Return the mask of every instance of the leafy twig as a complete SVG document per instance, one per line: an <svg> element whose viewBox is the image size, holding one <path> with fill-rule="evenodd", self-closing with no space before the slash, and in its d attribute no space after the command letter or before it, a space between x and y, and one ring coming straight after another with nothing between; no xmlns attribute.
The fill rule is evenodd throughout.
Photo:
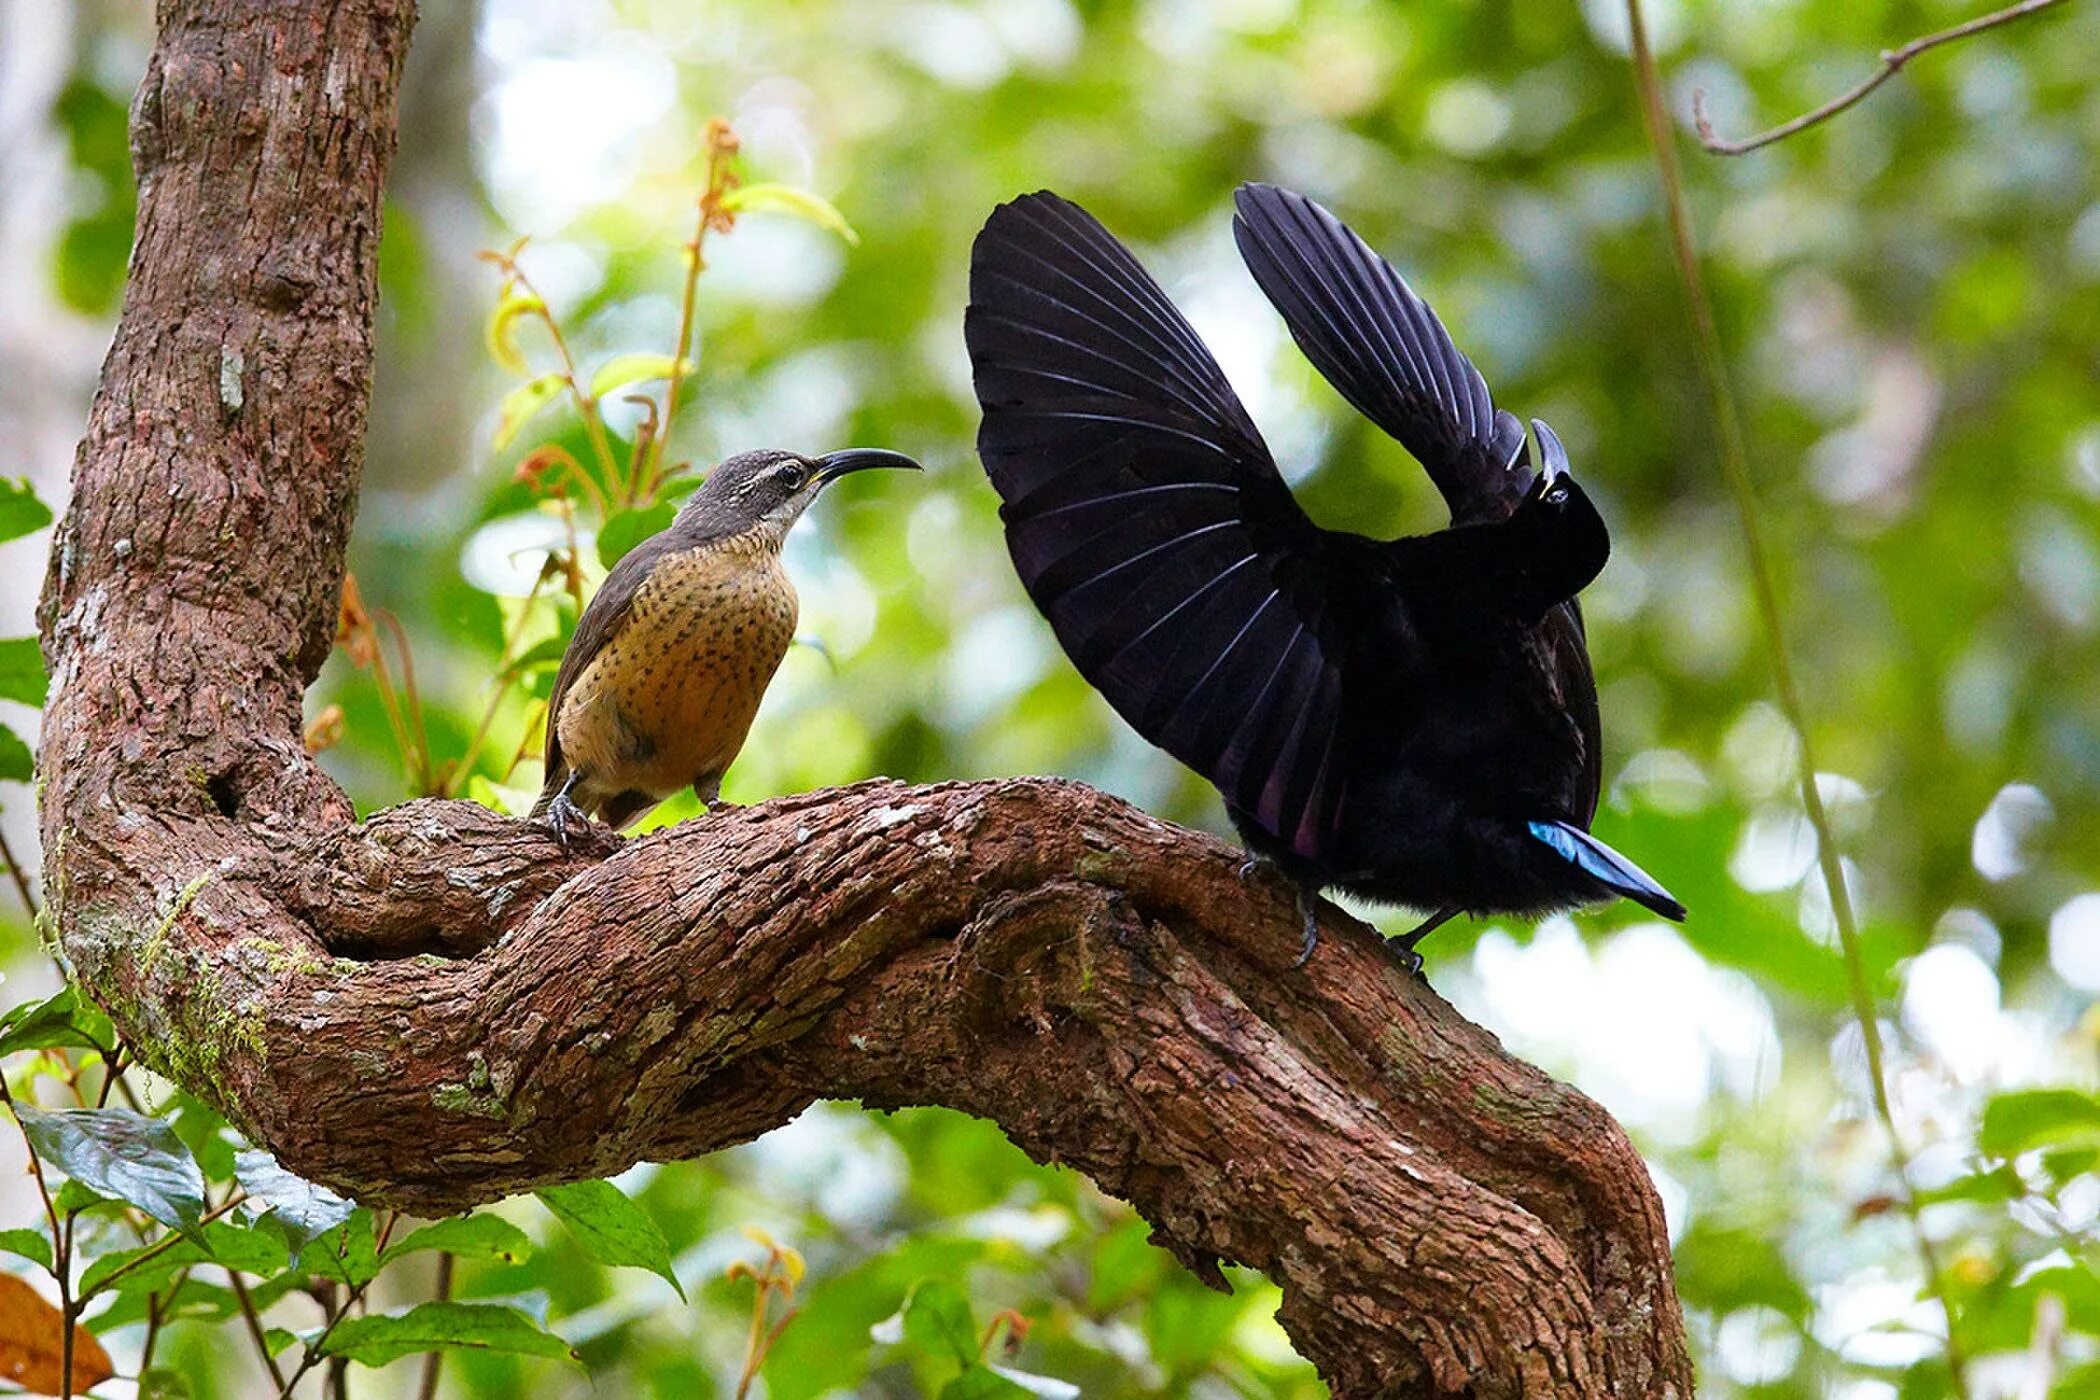
<svg viewBox="0 0 2100 1400"><path fill-rule="evenodd" d="M484 251L481 256L499 267L508 283L523 288L533 303L529 312L545 326L561 363L564 385L575 404L608 484L618 479L617 462L596 401L579 376L575 359L565 334L544 298L516 259L525 241L521 239L505 252Z"/></svg>
<svg viewBox="0 0 2100 1400"><path fill-rule="evenodd" d="M61 1342L61 1372L62 1394L72 1396L74 1328L79 1307L84 1300L73 1298L71 1286L71 1231L72 1213L67 1214L63 1229L53 1194L49 1189L40 1158L24 1131L23 1135L29 1166L51 1229L54 1252L52 1272L60 1297L62 1325ZM14 1115L19 1129L20 1119L12 1093L7 1088L4 1075L0 1075L0 1102Z"/></svg>
<svg viewBox="0 0 2100 1400"><path fill-rule="evenodd" d="M741 1260L732 1262L724 1273L727 1280L750 1279L755 1287L744 1360L735 1394L736 1400L746 1400L771 1350L800 1311L793 1298L806 1269L802 1255L793 1248L776 1243L766 1232L754 1226L746 1226L744 1233L767 1250L767 1259L756 1268ZM776 1320L771 1317L772 1302L776 1292L786 1308Z"/></svg>
<svg viewBox="0 0 2100 1400"><path fill-rule="evenodd" d="M324 1359L323 1348L335 1329L361 1300L373 1280L368 1279L352 1287L339 1305L328 1311L322 1329L306 1346L300 1365L282 1387L279 1393L280 1400L290 1400L299 1381ZM383 1255L399 1216L398 1211L389 1211L379 1226L375 1241L375 1253Z"/></svg>
<svg viewBox="0 0 2100 1400"><path fill-rule="evenodd" d="M707 168L707 183L697 201L698 216L693 238L685 245L686 257L677 343L660 426L649 436L646 456L638 461L629 492L631 504L651 499L661 480L661 458L675 421L686 354L690 344L695 314L698 276L704 270L703 243L710 229L728 233L735 217L723 207L723 199L741 183L733 165L741 143L726 121L716 117L707 123L703 137Z"/></svg>
<svg viewBox="0 0 2100 1400"><path fill-rule="evenodd" d="M1644 120L1654 151L1677 267L1693 321L1695 352L1719 435L1724 474L1735 505L1778 702L1795 736L1801 799L1817 838L1817 858L1841 944L1854 1014L1861 1029L1875 1109L1883 1125L1928 1288L1946 1315L1949 1372L1957 1395L1968 1397L1964 1358L1955 1332L1954 1311L1933 1243L1920 1222L1911 1177L1911 1158L1888 1094L1878 1019L1838 845L1819 788L1811 734L1787 649L1783 614L1755 493L1750 480L1742 430L1709 295L1695 249L1679 163L1639 0L1627 0L1636 73Z"/></svg>
<svg viewBox="0 0 2100 1400"><path fill-rule="evenodd" d="M258 1310L249 1291L236 1269L227 1268L227 1277L256 1350L258 1356L273 1382L282 1390L286 1384L285 1378L270 1350Z"/></svg>
<svg viewBox="0 0 2100 1400"><path fill-rule="evenodd" d="M436 1400L444 1353L434 1349L426 1354L417 1393L418 1400ZM434 1301L443 1302L451 1297L454 1279L455 1259L450 1252L441 1252L438 1259L432 1296Z"/></svg>
<svg viewBox="0 0 2100 1400"><path fill-rule="evenodd" d="M1708 151L1722 155L1741 155L1779 141L1824 122L1854 106L1902 70L1909 61L1934 48L2022 19L2062 3L2064 0L2023 0L2017 4L1917 39L1880 55L1882 67L1857 85L1811 111L1754 136L1735 142L1717 136L1706 112L1703 91L1695 89L1691 97L1694 120L1700 140Z"/></svg>
<svg viewBox="0 0 2100 1400"><path fill-rule="evenodd" d="M83 1294L80 1302L84 1304L107 1289L116 1281L182 1241L186 1237L176 1232L169 1232L153 1242L138 1254L99 1279L94 1288ZM247 1200L245 1193L237 1191L228 1200L200 1217L198 1227L221 1218Z"/></svg>
<svg viewBox="0 0 2100 1400"><path fill-rule="evenodd" d="M564 571L550 554L544 563L506 636L497 663L497 682L474 733L462 757L454 763L448 764L438 783L438 796L449 796L455 780L467 777L479 755L504 700L519 681L520 676L513 666L513 655L532 617L535 605L548 579Z"/></svg>

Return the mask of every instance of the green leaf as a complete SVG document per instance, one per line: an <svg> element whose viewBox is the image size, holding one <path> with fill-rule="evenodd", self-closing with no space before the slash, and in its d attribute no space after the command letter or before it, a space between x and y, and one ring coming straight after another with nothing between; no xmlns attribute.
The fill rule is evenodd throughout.
<svg viewBox="0 0 2100 1400"><path fill-rule="evenodd" d="M215 1220L204 1226L206 1246L213 1262L223 1267L261 1276L271 1276L283 1271L289 1262L287 1248L279 1238L254 1227L227 1220Z"/></svg>
<svg viewBox="0 0 2100 1400"><path fill-rule="evenodd" d="M523 674L557 670L566 648L566 641L559 637L551 637L542 640L515 658L500 674L506 679Z"/></svg>
<svg viewBox="0 0 2100 1400"><path fill-rule="evenodd" d="M773 183L760 183L743 186L729 193L722 201L722 208L734 213L778 212L802 219L837 234L850 244L857 245L860 238L835 207L817 195L788 185Z"/></svg>
<svg viewBox="0 0 2100 1400"><path fill-rule="evenodd" d="M154 1220L198 1239L205 1180L196 1163L169 1123L120 1108L47 1111L17 1105L16 1113L34 1150L74 1179L104 1196L132 1204Z"/></svg>
<svg viewBox="0 0 2100 1400"><path fill-rule="evenodd" d="M492 439L494 448L500 450L507 446L522 428L562 391L565 381L561 373L549 372L529 380L510 391L499 403L497 424Z"/></svg>
<svg viewBox="0 0 2100 1400"><path fill-rule="evenodd" d="M322 1354L344 1357L367 1366L380 1366L410 1354L443 1350L470 1350L578 1360L570 1346L517 1309L499 1305L429 1301L402 1314L354 1318L339 1324L321 1345Z"/></svg>
<svg viewBox="0 0 2100 1400"><path fill-rule="evenodd" d="M113 1030L106 1016L81 998L76 988L68 986L50 998L14 1007L0 1018L0 1054L65 1046L92 1049L106 1054L113 1041Z"/></svg>
<svg viewBox="0 0 2100 1400"><path fill-rule="evenodd" d="M283 1168L270 1152L251 1148L235 1154L234 1175L253 1203L258 1203L283 1232L292 1262L296 1263L307 1244L347 1221L356 1208L354 1203Z"/></svg>
<svg viewBox="0 0 2100 1400"><path fill-rule="evenodd" d="M511 1222L496 1214L480 1213L446 1219L424 1226L388 1248L382 1256L382 1264L415 1252L434 1251L465 1257L486 1258L516 1264L532 1256L532 1246L529 1237Z"/></svg>
<svg viewBox="0 0 2100 1400"><path fill-rule="evenodd" d="M970 1368L979 1361L979 1341L969 1301L957 1287L942 1280L928 1279L915 1285L903 1308L904 1335L914 1348L926 1356L950 1359Z"/></svg>
<svg viewBox="0 0 2100 1400"><path fill-rule="evenodd" d="M538 1190L535 1195L565 1225L589 1258L607 1266L644 1268L667 1281L682 1299L686 1296L673 1271L668 1243L653 1218L609 1181L585 1181Z"/></svg>
<svg viewBox="0 0 2100 1400"><path fill-rule="evenodd" d="M1152 1289L1171 1263L1171 1256L1149 1242L1150 1227L1143 1219L1133 1217L1100 1237L1093 1250L1092 1268L1086 1291L1087 1305L1097 1312L1106 1312Z"/></svg>
<svg viewBox="0 0 2100 1400"><path fill-rule="evenodd" d="M311 1253L301 1252L304 1265L311 1273L354 1286L369 1282L382 1267L376 1249L371 1212L358 1207L346 1222L318 1238L311 1247Z"/></svg>
<svg viewBox="0 0 2100 1400"><path fill-rule="evenodd" d="M666 528L675 516L676 508L666 501L637 509L617 511L608 516L597 533L596 545L601 563L608 570L637 545Z"/></svg>
<svg viewBox="0 0 2100 1400"><path fill-rule="evenodd" d="M236 1151L240 1144L236 1142L232 1130L215 1110L186 1092L177 1092L162 1108L162 1115L167 1117L172 1109L172 1122L177 1134L189 1148L208 1182L231 1182L234 1177Z"/></svg>
<svg viewBox="0 0 2100 1400"><path fill-rule="evenodd" d="M79 1296L86 1299L108 1289L121 1294L157 1292L167 1287L178 1273L207 1261L207 1251L186 1238L169 1247L153 1244L102 1255L92 1262L81 1277L78 1287Z"/></svg>
<svg viewBox="0 0 2100 1400"><path fill-rule="evenodd" d="M0 698L37 708L44 704L48 682L38 640L34 636L0 640Z"/></svg>
<svg viewBox="0 0 2100 1400"><path fill-rule="evenodd" d="M113 1206L117 1204L108 1197L75 1180L66 1180L54 1195L55 1206L63 1214L89 1210L99 1206Z"/></svg>
<svg viewBox="0 0 2100 1400"><path fill-rule="evenodd" d="M50 524L53 518L52 512L35 494L26 478L10 479L0 476L0 542L6 542L35 532Z"/></svg>
<svg viewBox="0 0 2100 1400"><path fill-rule="evenodd" d="M202 1244L184 1237L171 1245L156 1241L141 1247L100 1256L87 1268L80 1281L80 1295L85 1298L108 1289L122 1295L160 1292L183 1271L208 1262L264 1278L282 1273L288 1261L282 1243L252 1228L221 1220L204 1225Z"/></svg>
<svg viewBox="0 0 2100 1400"><path fill-rule="evenodd" d="M53 1252L51 1243L40 1230L24 1228L0 1229L0 1249L36 1263L48 1272L53 1268Z"/></svg>
<svg viewBox="0 0 2100 1400"><path fill-rule="evenodd" d="M1034 1392L985 1365L971 1364L941 1389L938 1400L1033 1400Z"/></svg>
<svg viewBox="0 0 2100 1400"><path fill-rule="evenodd" d="M2002 1164L1986 1170L1965 1174L1939 1186L1917 1191L1914 1198L1918 1205L1960 1202L1990 1205L2001 1205L2026 1195L2026 1188L2019 1176L2010 1166Z"/></svg>
<svg viewBox="0 0 2100 1400"><path fill-rule="evenodd" d="M155 1366L139 1377L138 1394L141 1400L192 1400L193 1392L185 1375L177 1369Z"/></svg>
<svg viewBox="0 0 2100 1400"><path fill-rule="evenodd" d="M668 355L649 353L630 353L617 356L605 363L592 377L589 388L590 397L596 399L631 384L668 379L675 373L681 376L691 374L694 367L690 359L674 359Z"/></svg>
<svg viewBox="0 0 2100 1400"><path fill-rule="evenodd" d="M2100 1097L2073 1089L2033 1089L1998 1094L1986 1104L1978 1137L1979 1149L1992 1156L2010 1157L2037 1147L2100 1137Z"/></svg>
<svg viewBox="0 0 2100 1400"><path fill-rule="evenodd" d="M32 780L34 772L34 754L28 745L5 725L0 725L0 781L28 783Z"/></svg>

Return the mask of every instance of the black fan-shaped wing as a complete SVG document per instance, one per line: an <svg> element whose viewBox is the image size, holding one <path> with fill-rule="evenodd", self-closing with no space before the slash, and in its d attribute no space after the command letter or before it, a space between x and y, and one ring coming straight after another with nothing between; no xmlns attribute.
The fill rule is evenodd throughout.
<svg viewBox="0 0 2100 1400"><path fill-rule="evenodd" d="M1235 236L1245 262L1310 361L1351 404L1402 444L1421 462L1460 525L1500 519L1514 507L1531 485L1522 426L1512 414L1496 410L1483 377L1453 342L1429 306L1392 267L1341 221L1312 200L1273 186L1247 183L1236 194Z"/></svg>
<svg viewBox="0 0 2100 1400"><path fill-rule="evenodd" d="M1000 497L1010 551L1022 581L1079 670L1141 734L1212 780L1242 819L1250 818L1292 853L1315 863L1334 831L1344 783L1337 751L1345 644L1332 605L1336 571L1315 566L1330 541L1298 508L1221 369L1157 284L1109 233L1080 207L1042 191L995 209L973 248L966 337L982 409L979 452Z"/></svg>

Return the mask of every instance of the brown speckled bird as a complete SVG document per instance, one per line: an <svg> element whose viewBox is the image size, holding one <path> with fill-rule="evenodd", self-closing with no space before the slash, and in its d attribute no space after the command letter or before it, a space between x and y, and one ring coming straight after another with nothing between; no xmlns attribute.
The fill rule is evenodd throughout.
<svg viewBox="0 0 2100 1400"><path fill-rule="evenodd" d="M717 800L722 778L742 747L762 698L794 635L799 601L779 556L787 532L826 485L847 473L870 468L919 468L908 456L874 449L850 449L811 459L777 449L742 453L720 462L667 529L635 547L616 564L581 616L556 676L548 711L544 786L530 816L546 820L565 841L569 826L587 814L621 829L688 784L706 804Z"/></svg>

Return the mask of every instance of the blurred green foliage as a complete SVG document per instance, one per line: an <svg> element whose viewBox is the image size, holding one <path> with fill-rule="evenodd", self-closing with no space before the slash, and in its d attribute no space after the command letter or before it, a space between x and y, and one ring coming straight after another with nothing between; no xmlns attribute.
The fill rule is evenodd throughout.
<svg viewBox="0 0 2100 1400"><path fill-rule="evenodd" d="M1942 1395L1951 1381L1864 1087L1826 907L1818 897L1661 223L1616 4L1032 0L916 4L490 0L480 20L477 152L490 227L432 207L401 208L382 249L384 326L426 330L446 247L535 235L523 255L590 372L619 354L670 352L704 118L733 119L753 178L821 192L862 236L857 248L790 216L754 214L708 258L688 392L666 459L703 464L742 447L894 446L933 467L926 480L859 480L824 500L791 548L812 646L790 654L726 795L741 802L883 772L911 780L1046 771L1093 780L1173 819L1223 828L1211 789L1131 737L1062 660L1013 580L980 471L960 332L968 242L995 201L1044 185L1082 202L1133 244L1211 340L1316 517L1373 534L1441 524L1418 469L1312 376L1230 252L1228 196L1240 179L1271 178L1324 199L1416 281L1509 408L1553 421L1614 527L1614 561L1585 600L1605 707L1609 789L1598 827L1692 906L1680 935L1618 908L1538 931L1452 924L1427 944L1431 981L1525 1052L1596 1092L1634 1131L1663 1184L1705 1394L1768 1397ZM2100 7L2075 6L1931 55L1837 122L1738 161L1684 152L1798 659L1892 1042L1891 1081L1977 1394L2008 1393L2037 1370L2061 1397L2099 1388L2100 1033L2100 463ZM733 1394L751 1316L752 1223L800 1251L808 1266L761 1382L773 1396L934 1394L990 1361L1079 1385L1086 1394L1318 1394L1272 1321L1274 1290L1246 1274L1221 1298L1146 1243L1144 1225L1066 1172L1034 1166L988 1126L930 1109L883 1115L823 1105L789 1130L702 1163L638 1168L620 1183L648 1212L691 1305L643 1269L612 1270L530 1201L498 1207L529 1243L462 1241L455 1296L547 1322L583 1363L476 1352L447 1361L451 1393ZM375 461L353 552L367 597L408 629L435 761L457 760L493 715L460 792L518 805L537 775L518 770L571 603L518 630L521 597L560 533L515 467L549 445L590 460L588 433L557 405L493 449L504 372L460 364L448 394L477 447L459 460ZM1651 6L1675 112L1700 88L1724 134L1739 135L1812 105L1868 71L1882 47L1975 13L1955 0ZM52 240L56 297L105 316L120 286L132 210L117 79L85 65L54 110L76 181ZM256 1381L231 1301L205 1265L180 1291L158 1362L200 1396ZM312 701L342 709L342 741L324 759L366 809L405 796L401 756L372 678L339 656ZM1030 1322L1015 1354L943 1351L959 1302L981 1338L1003 1308ZM400 1314L432 1296L428 1249L388 1264L373 1311ZM233 1169L201 1108L176 1120L217 1192ZM319 1320L294 1271L267 1317L296 1330ZM144 1330L116 1307L91 1319L121 1361ZM24 1050L9 1082L49 1093L54 1051ZM620 446L642 420L612 396L605 421ZM89 1209L109 1248L127 1242L111 1207Z"/></svg>

